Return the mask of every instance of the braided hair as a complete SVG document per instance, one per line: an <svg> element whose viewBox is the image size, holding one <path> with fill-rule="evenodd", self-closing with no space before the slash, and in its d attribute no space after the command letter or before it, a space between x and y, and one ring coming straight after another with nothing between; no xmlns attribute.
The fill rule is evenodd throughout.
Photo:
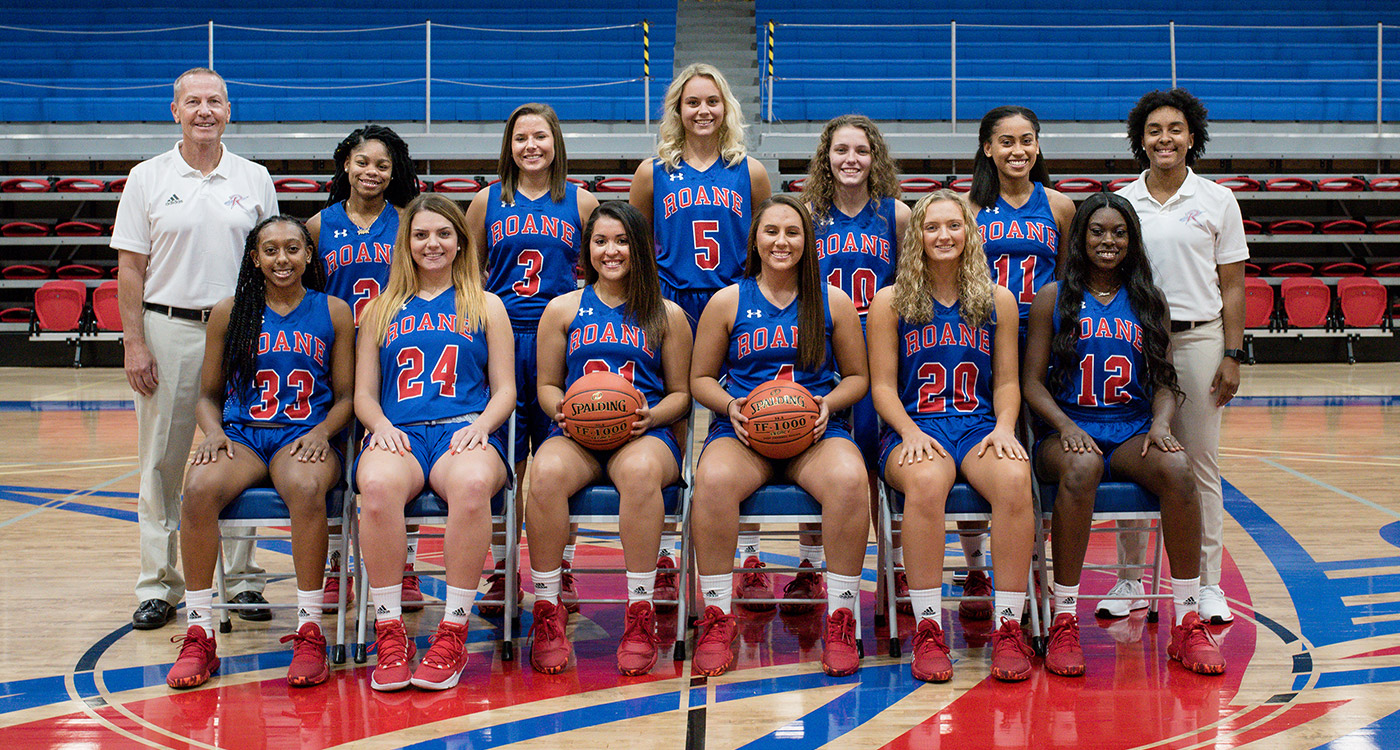
<svg viewBox="0 0 1400 750"><path fill-rule="evenodd" d="M345 165L354 149L370 139L384 144L392 162L391 179L384 192L387 202L401 209L419 193L418 177L406 142L389 127L371 124L352 131L334 150L335 173L327 188L329 194L325 207L329 207L347 199L351 191Z"/></svg>
<svg viewBox="0 0 1400 750"><path fill-rule="evenodd" d="M308 262L301 280L303 287L322 292L325 287L325 274L322 263L317 259L314 243L303 223L297 219L286 215L277 215L263 220L256 225L247 236L222 353L222 378L226 386L231 385L234 390L241 391L249 387L256 367L255 360L258 340L261 334L266 306L265 278L262 271L255 263L261 232L273 223L290 223L300 232L307 251Z"/></svg>

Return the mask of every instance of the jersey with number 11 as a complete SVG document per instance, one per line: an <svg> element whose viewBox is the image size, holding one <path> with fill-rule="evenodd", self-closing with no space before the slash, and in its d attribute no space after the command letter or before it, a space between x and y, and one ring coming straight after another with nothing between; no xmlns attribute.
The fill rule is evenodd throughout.
<svg viewBox="0 0 1400 750"><path fill-rule="evenodd" d="M517 188L511 205L501 201L501 185L498 181L489 187L485 220L487 269L486 290L499 295L514 327L534 331L546 306L551 299L577 288L576 271L582 241L579 217L577 185L566 182L564 200L555 203L548 192L535 199L527 198Z"/></svg>
<svg viewBox="0 0 1400 750"><path fill-rule="evenodd" d="M994 205L978 212L977 222L994 282L1010 290L1016 298L1021 322L1028 318L1030 305L1039 289L1054 279L1059 239L1057 224L1043 185L1035 182L1032 192L1026 203L1018 208L1012 206L1000 195Z"/></svg>
<svg viewBox="0 0 1400 750"><path fill-rule="evenodd" d="M429 301L415 295L409 298L392 320L380 348L381 381L380 406L391 423L398 425L443 419L481 412L489 402L488 349L484 330L458 332L454 289L448 288Z"/></svg>
<svg viewBox="0 0 1400 750"><path fill-rule="evenodd" d="M683 161L672 171L659 159L653 159L653 219L660 277L670 288L692 291L720 289L734 283L742 274L747 252L747 236L750 224L752 187L746 158L729 167L721 157L702 172Z"/></svg>

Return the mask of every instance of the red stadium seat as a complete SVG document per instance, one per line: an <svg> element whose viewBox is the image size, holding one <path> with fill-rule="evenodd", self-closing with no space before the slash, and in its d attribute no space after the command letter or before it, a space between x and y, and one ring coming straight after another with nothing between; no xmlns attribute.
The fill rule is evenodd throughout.
<svg viewBox="0 0 1400 750"><path fill-rule="evenodd" d="M1243 223L1244 230L1246 234L1261 234L1263 231L1263 227L1259 222L1251 220L1245 219Z"/></svg>
<svg viewBox="0 0 1400 750"><path fill-rule="evenodd" d="M111 192L123 192L123 191L128 178L120 178L110 182L107 189Z"/></svg>
<svg viewBox="0 0 1400 750"><path fill-rule="evenodd" d="M53 185L49 180L41 178L20 177L6 180L0 184L0 191L7 192L39 193L52 191Z"/></svg>
<svg viewBox="0 0 1400 750"><path fill-rule="evenodd" d="M1115 179L1107 183L1107 189L1112 192L1117 192L1133 182L1139 179L1139 177L1136 176L1132 177L1125 177Z"/></svg>
<svg viewBox="0 0 1400 750"><path fill-rule="evenodd" d="M1265 182L1265 187L1267 191L1282 192L1301 192L1312 191L1315 187L1313 182L1309 179L1298 177L1282 177L1270 179Z"/></svg>
<svg viewBox="0 0 1400 750"><path fill-rule="evenodd" d="M59 267L55 273L56 277L60 279L73 279L78 280L99 279L104 277L105 273L99 268L93 266L82 264L70 264Z"/></svg>
<svg viewBox="0 0 1400 750"><path fill-rule="evenodd" d="M1372 191L1391 192L1400 191L1400 177L1385 177L1373 179L1369 185Z"/></svg>
<svg viewBox="0 0 1400 750"><path fill-rule="evenodd" d="M420 179L418 183L420 193L431 192L433 191L433 184Z"/></svg>
<svg viewBox="0 0 1400 750"><path fill-rule="evenodd" d="M1366 233L1368 226L1364 221L1353 219L1340 219L1323 223L1320 228L1322 233L1327 234L1355 234Z"/></svg>
<svg viewBox="0 0 1400 750"><path fill-rule="evenodd" d="M15 264L6 266L0 270L0 277L9 280L26 280L43 279L48 278L51 274L50 269L38 266L23 264Z"/></svg>
<svg viewBox="0 0 1400 750"><path fill-rule="evenodd" d="M39 329L43 331L72 331L78 328L86 302L86 288L83 282L74 280L56 280L47 282L35 292L35 307Z"/></svg>
<svg viewBox="0 0 1400 750"><path fill-rule="evenodd" d="M1054 185L1055 189L1065 193L1091 193L1103 191L1103 183L1096 179L1085 177L1078 177L1059 180Z"/></svg>
<svg viewBox="0 0 1400 750"><path fill-rule="evenodd" d="M101 180L89 178L68 178L60 179L56 184L54 189L58 192L101 192L107 189L107 184Z"/></svg>
<svg viewBox="0 0 1400 750"><path fill-rule="evenodd" d="M1388 302L1387 290L1376 279L1364 277L1348 277L1339 280L1337 289L1344 325L1350 328L1372 328L1380 326L1385 315Z"/></svg>
<svg viewBox="0 0 1400 750"><path fill-rule="evenodd" d="M93 290L93 308L97 329L104 331L122 331L123 329L117 297L118 289L118 281L106 281Z"/></svg>
<svg viewBox="0 0 1400 750"><path fill-rule="evenodd" d="M1367 274L1367 267L1359 263L1348 261L1329 264L1322 267L1320 275L1326 277L1341 277L1364 276Z"/></svg>
<svg viewBox="0 0 1400 750"><path fill-rule="evenodd" d="M35 222L21 221L15 221L0 225L0 235L8 237L35 237L48 235L51 229L49 225Z"/></svg>
<svg viewBox="0 0 1400 750"><path fill-rule="evenodd" d="M0 323L28 323L32 320L33 314L33 309L28 307L10 307L0 310Z"/></svg>
<svg viewBox="0 0 1400 750"><path fill-rule="evenodd" d="M1273 315L1275 299L1274 288L1262 279L1247 276L1245 280L1245 328L1266 328L1270 327Z"/></svg>
<svg viewBox="0 0 1400 750"><path fill-rule="evenodd" d="M1376 264L1370 268L1370 275L1378 277L1400 277L1400 262L1394 261L1389 261Z"/></svg>
<svg viewBox="0 0 1400 750"><path fill-rule="evenodd" d="M1315 270L1310 264L1298 262L1281 262L1268 267L1269 275L1277 277L1309 277L1314 275Z"/></svg>
<svg viewBox="0 0 1400 750"><path fill-rule="evenodd" d="M1337 191L1341 192L1350 191L1364 191L1367 187L1367 182L1361 178L1355 177L1332 177L1318 180L1317 185L1317 189L1321 191Z"/></svg>
<svg viewBox="0 0 1400 750"><path fill-rule="evenodd" d="M1290 328L1318 328L1326 324L1331 305L1331 290L1318 278L1284 278L1281 287L1284 307Z"/></svg>
<svg viewBox="0 0 1400 750"><path fill-rule="evenodd" d="M115 265L111 267L110 274L113 278L119 278L120 265Z"/></svg>
<svg viewBox="0 0 1400 750"><path fill-rule="evenodd" d="M481 190L481 184L474 179L463 177L451 177L441 179L433 183L433 189L436 192L451 193L475 193Z"/></svg>
<svg viewBox="0 0 1400 750"><path fill-rule="evenodd" d="M1259 191L1261 186L1258 180L1245 176L1219 178L1215 180L1216 183L1229 189L1235 192L1252 192Z"/></svg>
<svg viewBox="0 0 1400 750"><path fill-rule="evenodd" d="M322 191L322 185L317 181L312 179L291 177L278 179L274 181L274 187L277 192L295 193L312 193Z"/></svg>
<svg viewBox="0 0 1400 750"><path fill-rule="evenodd" d="M67 221L56 225L54 229L56 235L61 236L100 236L104 234L106 229L101 225L83 221Z"/></svg>
<svg viewBox="0 0 1400 750"><path fill-rule="evenodd" d="M900 180L900 187L903 192L916 193L926 193L933 192L942 188L943 186L941 182L935 179L927 177L909 177Z"/></svg>
<svg viewBox="0 0 1400 750"><path fill-rule="evenodd" d="M614 177L601 177L595 181L595 191L601 193L626 193L630 191L632 180L631 176L616 176ZM790 192L800 192L805 181L804 177L789 182L787 189Z"/></svg>
<svg viewBox="0 0 1400 750"><path fill-rule="evenodd" d="M577 186L586 190L591 190L592 188L591 184L587 181L581 178L573 177L566 177L567 182L574 184Z"/></svg>
<svg viewBox="0 0 1400 750"><path fill-rule="evenodd" d="M968 193L971 189L972 181L971 177L951 179L946 184L947 188L960 193Z"/></svg>
<svg viewBox="0 0 1400 750"><path fill-rule="evenodd" d="M1254 263L1246 262L1244 268L1246 277L1253 277L1260 276L1262 272L1262 268Z"/></svg>
<svg viewBox="0 0 1400 750"><path fill-rule="evenodd" d="M1311 222L1299 219L1288 219L1274 222L1268 224L1268 230L1271 234L1280 235L1294 235L1313 234L1316 230L1316 226Z"/></svg>
<svg viewBox="0 0 1400 750"><path fill-rule="evenodd" d="M1370 228L1372 232L1379 234L1400 234L1400 218L1374 222Z"/></svg>

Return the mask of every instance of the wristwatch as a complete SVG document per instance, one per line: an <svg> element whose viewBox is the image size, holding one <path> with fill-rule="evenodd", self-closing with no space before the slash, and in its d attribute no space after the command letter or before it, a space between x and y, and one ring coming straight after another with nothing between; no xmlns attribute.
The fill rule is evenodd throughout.
<svg viewBox="0 0 1400 750"><path fill-rule="evenodd" d="M1238 362L1243 363L1247 357L1246 352L1242 349L1225 349L1223 352L1223 356L1235 359Z"/></svg>

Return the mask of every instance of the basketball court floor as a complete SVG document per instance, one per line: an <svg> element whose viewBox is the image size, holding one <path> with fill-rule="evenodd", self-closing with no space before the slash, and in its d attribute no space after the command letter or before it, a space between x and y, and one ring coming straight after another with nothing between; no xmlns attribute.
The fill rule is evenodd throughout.
<svg viewBox="0 0 1400 750"><path fill-rule="evenodd" d="M620 677L612 655L623 625L620 605L587 605L573 620L578 667L551 677L530 670L521 638L515 661L503 662L497 640L499 621L472 619L473 658L459 688L444 692L375 693L369 686L370 665L345 664L318 688L292 689L284 682L289 653L277 640L295 623L290 610L278 610L272 623L234 622L233 633L218 635L223 671L200 690L173 692L163 684L182 626L136 632L129 627L137 565L135 419L123 373L114 369L0 369L0 745L13 748L487 747L792 748L1325 748L1357 750L1400 746L1400 365L1355 365L1258 365L1244 369L1243 395L1225 411L1222 445L1227 551L1224 587L1237 619L1215 631L1230 665L1224 677L1197 676L1166 660L1169 616L1150 624L1142 611L1120 621L1095 620L1088 607L1112 582L1108 573L1086 573L1080 623L1089 674L1079 679L1050 676L1039 668L1025 684L1000 684L988 678L990 626L960 621L953 605L944 612L957 673L948 685L923 685L908 674L910 619L901 617L905 659L891 660L881 631L856 677L830 679L820 672L820 616L742 615L739 667L724 677L692 682L688 664L663 657L648 677ZM584 528L576 567L620 565L618 546ZM258 556L268 570L291 570L288 547L268 542ZM582 576L581 595L620 595L620 579ZM871 633L876 575L873 532L866 571L865 624ZM422 650L442 610L407 615ZM765 541L765 555L776 564L795 562L795 544ZM1090 561L1111 560L1113 542L1106 535L1091 546ZM269 600L293 601L293 583L269 584ZM443 581L424 578L425 594L442 595ZM419 552L426 564L441 559L439 546Z"/></svg>

